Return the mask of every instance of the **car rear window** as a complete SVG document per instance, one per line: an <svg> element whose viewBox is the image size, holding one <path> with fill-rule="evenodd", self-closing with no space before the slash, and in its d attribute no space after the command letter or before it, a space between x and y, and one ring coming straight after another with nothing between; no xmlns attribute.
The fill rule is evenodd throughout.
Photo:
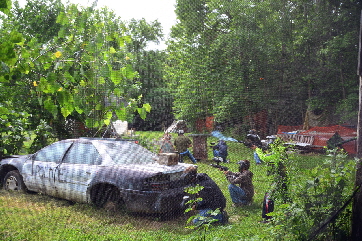
<svg viewBox="0 0 362 241"><path fill-rule="evenodd" d="M105 144L107 148L106 150L112 159L116 164L137 164L150 163L154 162L157 157L155 154L146 149L139 145L132 142L129 142L125 141L123 142L105 143Z"/></svg>

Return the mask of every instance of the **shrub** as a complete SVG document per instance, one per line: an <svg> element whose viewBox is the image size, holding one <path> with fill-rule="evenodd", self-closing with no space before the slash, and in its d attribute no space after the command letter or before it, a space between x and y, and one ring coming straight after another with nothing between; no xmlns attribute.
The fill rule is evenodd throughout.
<svg viewBox="0 0 362 241"><path fill-rule="evenodd" d="M288 183L288 192L291 202L285 203L276 203L276 207L275 212L271 213L275 224L271 229L273 236L276 240L307 240L314 231L337 210L341 208L353 190L353 181L355 166L355 161L348 159L345 153L337 149L328 152L326 160L318 166L312 169L297 169L291 160L287 165L290 180ZM318 239L323 240L337 240L346 239L350 225L350 206L335 220L331 223L323 233L319 235ZM301 176L306 177L301 180Z"/></svg>

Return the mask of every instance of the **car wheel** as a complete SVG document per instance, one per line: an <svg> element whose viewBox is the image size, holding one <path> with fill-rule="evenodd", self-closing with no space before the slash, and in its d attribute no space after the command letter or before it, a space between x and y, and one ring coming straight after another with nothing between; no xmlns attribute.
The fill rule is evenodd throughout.
<svg viewBox="0 0 362 241"><path fill-rule="evenodd" d="M6 174L3 182L3 186L5 190L12 191L19 191L23 192L26 191L26 187L23 181L23 179L19 172L20 171L14 170L16 171L11 171Z"/></svg>
<svg viewBox="0 0 362 241"><path fill-rule="evenodd" d="M106 211L110 212L114 212L118 210L122 207L122 202L118 189L113 187L114 188L110 188L105 194L105 201L102 207L107 210Z"/></svg>
<svg viewBox="0 0 362 241"><path fill-rule="evenodd" d="M122 207L123 202L118 189L116 187L107 185L102 185L95 189L92 195L94 204L99 207L104 208L108 211L113 211L111 212L118 210Z"/></svg>

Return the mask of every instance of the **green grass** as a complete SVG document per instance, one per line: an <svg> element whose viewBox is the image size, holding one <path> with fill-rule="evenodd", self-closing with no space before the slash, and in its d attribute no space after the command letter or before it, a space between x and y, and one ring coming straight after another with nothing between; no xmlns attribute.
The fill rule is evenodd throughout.
<svg viewBox="0 0 362 241"><path fill-rule="evenodd" d="M45 195L30 193L23 194L19 193L11 193L0 190L0 240L138 240L201 240L201 232L185 228L187 216L183 215L169 220L162 220L158 217L130 214L123 210L114 213L86 204L76 204L63 200L50 197ZM245 158L251 160L251 170L254 174L255 195L253 205L244 207L232 207L232 203L227 189L228 183L222 172L210 166L211 161L203 161L198 163L198 171L206 173L218 184L227 199L227 209L230 223L228 225L211 227L206 236L206 240L267 240L270 235L268 228L271 224L260 223L263 197L265 192L269 189L271 182L270 177L266 176L266 165L255 165L251 151L239 143L228 142L230 163L222 164L228 167L232 171L237 171L238 165L234 163ZM300 175L304 175L302 169L315 167L323 157L316 155L297 156L297 164L300 169ZM150 136L145 132L139 132L136 134L145 136L149 140L156 140L162 137L162 132L153 132ZM212 151L209 147L209 159L212 159ZM208 143L216 140L209 138Z"/></svg>

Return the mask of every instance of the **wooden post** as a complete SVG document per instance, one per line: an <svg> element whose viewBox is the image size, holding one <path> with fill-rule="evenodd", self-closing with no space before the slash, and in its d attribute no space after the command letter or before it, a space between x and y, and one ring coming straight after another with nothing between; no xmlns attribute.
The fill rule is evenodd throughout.
<svg viewBox="0 0 362 241"><path fill-rule="evenodd" d="M360 25L359 47L358 60L358 64L357 73L359 77L359 109L358 116L357 137L357 156L358 160L356 168L356 172L355 187L359 187L362 182L362 12L361 10ZM362 194L361 189L356 195L353 201L352 212L352 223L351 236L352 240L362 240Z"/></svg>
<svg viewBox="0 0 362 241"><path fill-rule="evenodd" d="M191 134L188 136L193 138L193 157L194 155L195 159L202 160L206 160L208 159L207 144L207 137L211 135L208 134Z"/></svg>

